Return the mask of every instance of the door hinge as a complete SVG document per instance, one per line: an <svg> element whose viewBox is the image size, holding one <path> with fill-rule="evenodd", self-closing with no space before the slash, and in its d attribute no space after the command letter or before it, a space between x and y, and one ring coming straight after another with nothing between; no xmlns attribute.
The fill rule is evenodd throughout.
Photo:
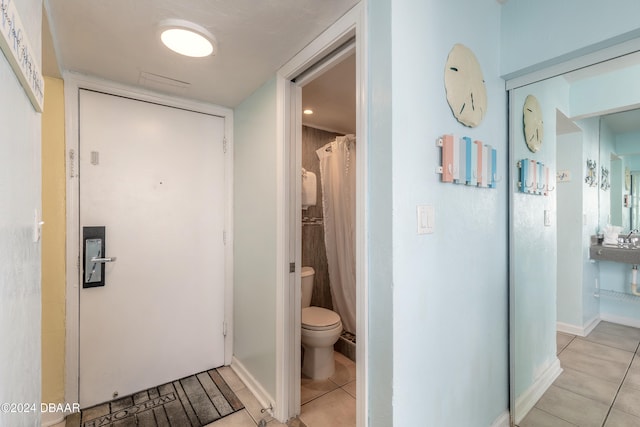
<svg viewBox="0 0 640 427"><path fill-rule="evenodd" d="M295 262L291 262L289 265L289 271L290 273L294 273L296 271L295 266Z"/></svg>
<svg viewBox="0 0 640 427"><path fill-rule="evenodd" d="M77 270L79 274L80 272L80 255L78 255L77 260Z"/></svg>
<svg viewBox="0 0 640 427"><path fill-rule="evenodd" d="M227 322L225 321L223 321L223 336L225 336L226 338L227 332Z"/></svg>
<svg viewBox="0 0 640 427"><path fill-rule="evenodd" d="M226 230L223 230L223 245L226 245L227 241L227 235Z"/></svg>
<svg viewBox="0 0 640 427"><path fill-rule="evenodd" d="M227 141L226 137L224 138L223 139L223 153L226 153L227 151Z"/></svg>
<svg viewBox="0 0 640 427"><path fill-rule="evenodd" d="M73 179L75 176L75 152L72 148L70 151L69 149L69 163L68 167L69 173L69 178Z"/></svg>

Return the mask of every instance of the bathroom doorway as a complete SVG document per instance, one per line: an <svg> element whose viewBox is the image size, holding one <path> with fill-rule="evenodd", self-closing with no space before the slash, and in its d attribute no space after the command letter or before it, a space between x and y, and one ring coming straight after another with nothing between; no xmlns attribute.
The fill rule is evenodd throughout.
<svg viewBox="0 0 640 427"><path fill-rule="evenodd" d="M301 169L301 248L302 336L301 411L301 421L310 424L321 422L335 425L356 426L356 307L355 232L356 168L358 147L356 135L356 66L355 45L347 44L337 58L319 75L301 85L302 89ZM335 344L329 344L333 352L326 368L320 362L311 367L308 352L319 350L309 348L308 328L328 328L338 315L342 326L327 343L335 340ZM309 327L309 311L306 307L310 304L314 314L318 307L326 318ZM340 412L340 421L330 418ZM325 369L332 371L331 375L321 374Z"/></svg>
<svg viewBox="0 0 640 427"><path fill-rule="evenodd" d="M340 315L347 340L338 347L346 356L355 359L356 310L355 261L355 192L356 156L357 151L355 97L355 52L302 88L302 204L301 258L303 266L312 267L315 273L311 305L335 311Z"/></svg>
<svg viewBox="0 0 640 427"><path fill-rule="evenodd" d="M281 239L278 253L281 279L277 294L278 310L277 355L275 417L282 421L301 414L301 366L302 362L301 339L301 314L302 238L302 216L312 219L314 213L302 214L302 149L303 129L312 129L307 118L303 125L303 89L348 58L355 55L355 102L356 132L358 143L358 154L355 159L356 202L355 223L355 255L357 336L367 337L366 248L365 218L366 194L366 113L364 76L366 68L364 53L363 25L365 18L364 10L359 4L280 69L278 74L279 130L281 136L282 161L286 171L279 177L282 184L280 211ZM353 418L350 425L364 426L366 422L367 404L366 386L367 382L367 343L365 338L356 342L357 351L355 368L357 379L352 385L357 391ZM345 135L344 131L315 123L313 129L331 133L334 140L336 135ZM324 220L316 209L315 217ZM324 407L324 415L333 412ZM319 187L322 178L316 175ZM313 228L321 225L306 225Z"/></svg>

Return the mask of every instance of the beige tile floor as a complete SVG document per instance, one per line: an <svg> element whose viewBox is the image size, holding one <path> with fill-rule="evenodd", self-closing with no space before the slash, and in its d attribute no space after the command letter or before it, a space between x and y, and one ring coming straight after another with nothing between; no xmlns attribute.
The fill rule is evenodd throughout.
<svg viewBox="0 0 640 427"><path fill-rule="evenodd" d="M519 426L524 427L569 427L573 426L590 427L615 427L640 426L640 329L605 322L601 322L588 336L584 338L562 333L557 333L557 353L564 371L540 399Z"/></svg>
<svg viewBox="0 0 640 427"><path fill-rule="evenodd" d="M355 363L340 353L334 352L336 368L334 375L325 381L314 381L304 377L301 382L301 411L300 420L308 427L355 427L356 423L356 367Z"/></svg>
<svg viewBox="0 0 640 427"><path fill-rule="evenodd" d="M355 363L339 353L335 353L336 371L334 375L325 381L314 381L303 377L301 387L301 401L302 405L300 419L306 427L354 427L356 423L356 390L355 383L356 374ZM261 411L262 407L258 401L230 367L225 367L219 371L229 386L243 403L245 408L235 413L210 424L206 427L256 427L260 421L264 419L267 427L287 427L287 425L279 422ZM65 423L63 422L52 427L65 427ZM294 422L290 426L301 425Z"/></svg>

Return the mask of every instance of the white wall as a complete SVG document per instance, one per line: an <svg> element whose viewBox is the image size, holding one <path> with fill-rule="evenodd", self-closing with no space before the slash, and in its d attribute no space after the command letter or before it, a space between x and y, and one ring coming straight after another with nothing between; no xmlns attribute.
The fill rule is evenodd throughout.
<svg viewBox="0 0 640 427"><path fill-rule="evenodd" d="M40 275L40 243L34 243L32 237L35 208L40 212L41 201L40 162L41 127L40 114L36 113L4 55L0 55L0 150L0 343L0 403L35 403L38 410L27 414L13 414L0 411L0 425L23 426L40 425L41 377L41 334L40 330L41 302ZM40 58L41 16L41 2L36 0L14 1L36 58Z"/></svg>
<svg viewBox="0 0 640 427"><path fill-rule="evenodd" d="M506 98L503 80L499 77L500 5L496 2L417 0L391 1L391 73L389 82L391 93L391 161L393 281L393 426L489 426L508 408L507 265L507 169ZM498 175L503 177L494 190L441 183L435 170L440 158L440 150L435 144L437 137L448 133L470 136L493 146L498 150ZM445 61L455 43L463 43L473 50L482 67L488 95L488 110L483 122L476 128L467 128L456 121L447 103L443 81ZM427 235L417 235L416 205L432 205L435 210L435 233ZM387 93L377 84L384 84L383 79L374 82L373 92ZM371 268L386 274L387 263ZM371 106L389 99L373 97ZM381 217L387 216L388 208L382 207ZM371 236L383 230L371 227ZM371 216L378 216L372 207Z"/></svg>
<svg viewBox="0 0 640 427"><path fill-rule="evenodd" d="M234 351L235 357L271 396L275 398L276 384L275 376L276 330L276 230L276 86L275 79L271 79L237 107L234 111Z"/></svg>

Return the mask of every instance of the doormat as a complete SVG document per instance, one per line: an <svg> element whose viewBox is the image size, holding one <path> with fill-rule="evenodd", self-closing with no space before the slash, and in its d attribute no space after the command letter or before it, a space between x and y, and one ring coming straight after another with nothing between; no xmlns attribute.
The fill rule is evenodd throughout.
<svg viewBox="0 0 640 427"><path fill-rule="evenodd" d="M216 369L212 369L184 378L86 409L81 411L81 419L80 426L85 427L105 427L138 426L159 427L163 426L178 427L192 426L201 427L244 408L240 400L230 388Z"/></svg>

